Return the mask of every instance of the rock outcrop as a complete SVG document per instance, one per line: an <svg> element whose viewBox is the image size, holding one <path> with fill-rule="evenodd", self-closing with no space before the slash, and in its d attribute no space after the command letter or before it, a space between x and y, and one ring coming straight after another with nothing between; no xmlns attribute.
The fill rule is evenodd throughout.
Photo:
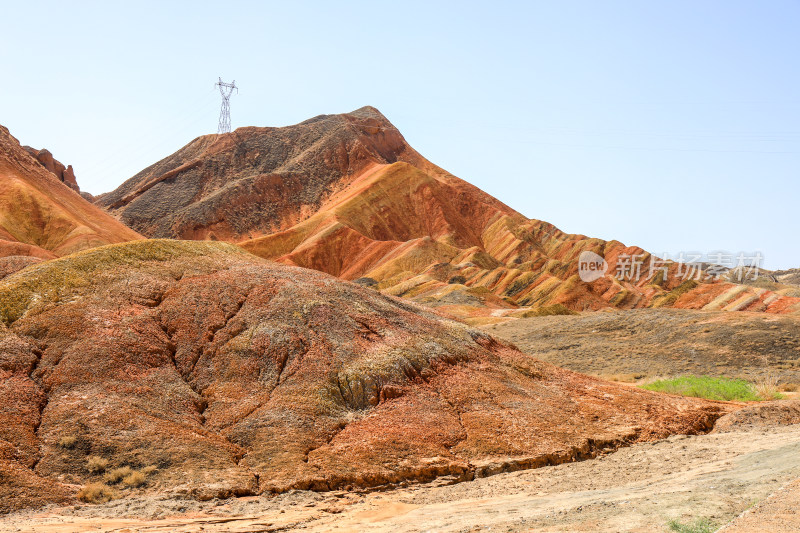
<svg viewBox="0 0 800 533"><path fill-rule="evenodd" d="M429 480L443 475L459 480L584 458L625 444L710 429L715 419L731 409L722 404L658 394L597 380L540 362L485 334L405 301L315 271L269 262L226 243L149 240L102 247L33 265L0 281L0 511L72 499L80 485L104 481L102 471L125 467L142 472L144 489L114 488L122 494L151 489L206 498L298 489L323 490Z"/></svg>
<svg viewBox="0 0 800 533"><path fill-rule="evenodd" d="M70 189L71 171L58 163L45 151L38 151L39 159L35 159L4 127L0 126L0 257L23 255L48 259L96 246L142 238L141 236L80 196L75 185Z"/></svg>
<svg viewBox="0 0 800 533"><path fill-rule="evenodd" d="M66 166L54 158L50 152L46 149L38 150L29 146L23 146L24 149L41 164L47 170L57 177L63 183L75 191L79 193L81 192L76 180L74 171L71 165Z"/></svg>

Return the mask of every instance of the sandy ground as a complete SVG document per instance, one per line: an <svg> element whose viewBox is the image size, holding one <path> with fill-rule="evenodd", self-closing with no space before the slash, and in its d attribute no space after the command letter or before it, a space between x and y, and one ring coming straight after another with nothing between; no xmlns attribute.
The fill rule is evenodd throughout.
<svg viewBox="0 0 800 533"><path fill-rule="evenodd" d="M765 500L747 511L720 531L726 533L769 533L777 531L800 531L800 483L799 479L778 491Z"/></svg>
<svg viewBox="0 0 800 533"><path fill-rule="evenodd" d="M733 532L751 531L749 524L763 515L786 511L769 527L768 531L797 531L800 525L789 513L800 489L793 481L800 479L800 424L780 427L734 428L729 432L695 436L676 436L654 443L633 446L593 460L500 475L452 485L423 485L365 494L296 492L270 498L246 498L202 503L165 497L121 500L97 506L77 506L11 515L0 522L0 531L188 532L325 531L357 532L468 531L667 531L667 522L673 518L688 523L704 517L721 526L739 517L743 525L731 526Z"/></svg>

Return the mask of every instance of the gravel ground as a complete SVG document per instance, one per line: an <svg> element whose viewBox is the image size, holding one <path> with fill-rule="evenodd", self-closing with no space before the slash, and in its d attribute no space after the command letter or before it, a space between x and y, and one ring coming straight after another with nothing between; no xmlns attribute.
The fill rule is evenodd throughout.
<svg viewBox="0 0 800 533"><path fill-rule="evenodd" d="M800 315L770 315L762 313L696 311L675 309L639 309L641 310L588 313L572 316L555 316L518 319L482 327L489 333L512 342L525 352L560 366L583 373L614 379L629 381L684 374L707 374L758 380L769 374L776 374L782 384L800 385Z"/></svg>

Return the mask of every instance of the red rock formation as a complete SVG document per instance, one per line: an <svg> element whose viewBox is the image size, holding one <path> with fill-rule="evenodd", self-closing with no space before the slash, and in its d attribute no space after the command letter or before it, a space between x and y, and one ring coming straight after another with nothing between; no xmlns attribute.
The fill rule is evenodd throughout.
<svg viewBox="0 0 800 533"><path fill-rule="evenodd" d="M108 467L152 468L146 488L206 498L305 488L368 487L447 475L462 479L574 460L625 444L705 430L730 407L700 400L662 395L589 378L542 363L478 331L407 302L314 271L268 262L229 244L151 240L102 247L29 267L0 281L0 512L66 499L85 483L101 481L102 475L87 468L90 455L108 460Z"/></svg>
<svg viewBox="0 0 800 533"><path fill-rule="evenodd" d="M60 181L75 191L80 193L80 189L78 185L71 165L66 166L56 160L48 150L44 149L38 150L27 145L22 147L30 154L50 172L56 176Z"/></svg>
<svg viewBox="0 0 800 533"><path fill-rule="evenodd" d="M47 259L100 245L138 239L142 237L90 203L76 193L77 185L72 190L53 173L61 168L46 151L37 152L45 163L33 158L4 127L0 126L0 256L25 255ZM64 168L61 176L67 180L71 179L71 170Z"/></svg>
<svg viewBox="0 0 800 533"><path fill-rule="evenodd" d="M260 256L333 274L344 279L372 278L382 291L445 307L458 315L488 304L511 307L562 304L577 310L595 310L609 307L630 308L669 305L700 307L721 302L705 298L712 293L724 299L723 308L781 312L800 309L800 300L753 288L736 298L739 285L703 283L687 291L673 264L669 268L670 276L620 280L614 278L623 255L638 255L646 271L652 256L639 247L564 233L546 222L528 219L484 192L432 164L410 147L392 124L375 109L367 107L348 114L323 116L286 128L241 128L229 134L200 137L179 151L143 171L97 201L134 228L148 236L231 241ZM587 284L578 277L578 258L583 250L598 253L609 262L608 274ZM497 297L491 302L473 291L486 291Z"/></svg>

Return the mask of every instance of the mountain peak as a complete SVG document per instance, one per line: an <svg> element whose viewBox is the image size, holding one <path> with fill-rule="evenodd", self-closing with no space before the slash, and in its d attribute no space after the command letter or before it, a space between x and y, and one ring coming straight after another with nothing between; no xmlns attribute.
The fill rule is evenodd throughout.
<svg viewBox="0 0 800 533"><path fill-rule="evenodd" d="M370 167L403 161L432 172L443 172L410 147L397 129L374 107L367 106L348 113L318 116L295 125L277 128L245 127L228 134L199 137L177 152L142 171L115 190L98 198L98 204L109 210L131 227L149 236L198 239L243 240L286 229L316 211L326 199L346 187Z"/></svg>
<svg viewBox="0 0 800 533"><path fill-rule="evenodd" d="M372 106L364 106L362 107L350 112L337 114L322 114L306 120L299 124L310 124L338 118L365 119L368 120L374 120L391 125L388 119L376 108Z"/></svg>

